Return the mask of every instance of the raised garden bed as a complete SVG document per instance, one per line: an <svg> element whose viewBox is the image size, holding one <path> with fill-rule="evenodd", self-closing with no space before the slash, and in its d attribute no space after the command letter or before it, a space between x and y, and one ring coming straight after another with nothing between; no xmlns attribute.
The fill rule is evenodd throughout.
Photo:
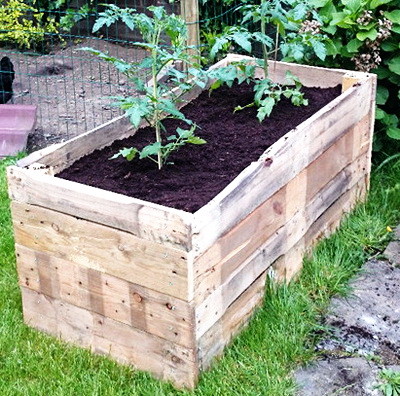
<svg viewBox="0 0 400 396"><path fill-rule="evenodd" d="M194 387L201 370L205 369L246 322L262 300L266 273L279 280L290 279L300 270L303 254L318 238L330 232L338 225L343 214L366 195L369 179L376 79L373 75L279 63L270 67L272 80L282 82L287 69L297 75L306 87L334 87L342 83L343 93L270 146L212 199L193 213L130 197L54 176L66 169L84 156L135 133L128 121L121 117L79 137L33 154L7 170L15 234L18 271L23 298L24 320L31 326L150 372L181 387ZM231 54L220 65L243 57ZM192 99L201 92L192 92Z"/></svg>

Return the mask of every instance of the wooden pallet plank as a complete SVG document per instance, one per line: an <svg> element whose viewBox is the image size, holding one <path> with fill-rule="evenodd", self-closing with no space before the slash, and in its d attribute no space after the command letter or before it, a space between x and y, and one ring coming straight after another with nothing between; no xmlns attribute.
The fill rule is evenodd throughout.
<svg viewBox="0 0 400 396"><path fill-rule="evenodd" d="M84 267L60 258L55 257L47 253L36 251L17 244L16 250L19 284L32 290L94 312L184 346L194 348L194 323L193 311L190 304L181 300L140 286L90 268Z"/></svg>
<svg viewBox="0 0 400 396"><path fill-rule="evenodd" d="M124 279L128 281L187 301L191 299L188 288L188 267L186 253L180 250L170 248L153 242L138 238L128 233L57 212L37 206L12 201L12 209L15 238L16 243L37 251L46 252L56 257Z"/></svg>
<svg viewBox="0 0 400 396"><path fill-rule="evenodd" d="M319 217L313 224L302 239L286 253L277 259L268 271L269 275L278 282L288 282L296 277L299 273L302 267L303 259L304 255L309 253L316 243L322 238L327 237L337 229L343 219L343 215L350 212L358 202L363 201L365 198L368 186L367 176L364 177L350 190L344 194Z"/></svg>
<svg viewBox="0 0 400 396"><path fill-rule="evenodd" d="M362 156L343 170L327 185L322 189L306 207L298 211L294 217L277 231L268 241L243 263L218 287L202 302L196 305L196 326L197 338L201 337L223 314L228 306L264 271L279 257L284 254L304 236L315 220L342 195L358 183L360 179L365 180L364 172L366 159Z"/></svg>
<svg viewBox="0 0 400 396"><path fill-rule="evenodd" d="M117 359L126 364L133 365L140 370L151 371L156 377L166 380L170 380L180 387L193 387L197 379L198 372L196 360L197 360L195 350L182 347L171 342L139 330L114 320L36 292L21 286L23 301L24 319L27 324L35 328L61 338L66 341L85 347L91 347L94 352L105 354Z"/></svg>
<svg viewBox="0 0 400 396"><path fill-rule="evenodd" d="M193 248L196 255L200 255L205 251L220 237L286 184L317 158L353 126L369 113L371 104L372 81L366 80L359 86L350 88L344 93L278 141L265 152L259 162L253 163L247 168L215 198L194 214L193 235ZM288 157L292 160L291 167L287 166ZM238 207L242 208L240 212L236 211ZM336 116L341 113L341 117Z"/></svg>
<svg viewBox="0 0 400 396"><path fill-rule="evenodd" d="M196 298L197 303L201 301L221 284L240 265L275 232L294 216L299 207L305 207L310 200L336 175L356 158L362 154L366 155L369 130L363 119L359 124L352 128L326 151L298 175L232 229L224 235L202 255L194 260L194 267Z"/></svg>
<svg viewBox="0 0 400 396"><path fill-rule="evenodd" d="M43 175L36 171L12 166L7 169L9 192L11 199L21 202L40 206L87 220L119 229L131 233L139 238L144 239L187 251L191 250L191 228L192 214L182 211L147 202L108 191L47 175Z"/></svg>
<svg viewBox="0 0 400 396"><path fill-rule="evenodd" d="M213 359L222 353L224 349L230 342L249 322L255 310L262 304L265 288L266 273L264 272L261 276L254 281L252 285L247 288L242 295L229 306L223 316L198 340L199 354L199 361L201 369L205 371L211 364Z"/></svg>
<svg viewBox="0 0 400 396"><path fill-rule="evenodd" d="M286 76L286 72L289 71L298 77L304 86L311 87L319 87L324 88L333 87L342 84L343 76L349 71L344 69L331 69L327 68L303 65L285 62L276 62L272 60L268 61L269 67L269 78L274 82L283 84L287 83ZM245 60L251 64L255 64L254 58L250 56L245 56L237 54L228 54L226 59L230 62ZM361 72L354 72L353 75L359 79L369 78L373 76L372 74L368 74ZM264 78L264 73L260 67L256 75L259 78Z"/></svg>

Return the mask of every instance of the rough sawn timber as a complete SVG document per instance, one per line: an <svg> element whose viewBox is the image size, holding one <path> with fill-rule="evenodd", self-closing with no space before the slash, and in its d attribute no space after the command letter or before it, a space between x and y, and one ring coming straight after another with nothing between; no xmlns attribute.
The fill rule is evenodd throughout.
<svg viewBox="0 0 400 396"><path fill-rule="evenodd" d="M58 178L54 175L82 156L108 145L116 138L124 138L136 132L123 116L69 141L34 153L7 170L15 237L18 275L23 297L24 319L29 325L70 342L110 356L119 361L153 373L156 377L171 381L178 387L194 388L201 371L212 365L212 360L248 322L254 311L263 301L265 277L287 282L300 272L303 257L320 237L330 234L338 225L343 215L365 197L369 183L376 82L375 76L369 74L270 62L271 79L284 83L287 69L297 75L305 86L331 87L342 83L343 93L307 120L281 138L206 205L193 214ZM251 63L252 58L229 54L216 68L241 59ZM196 89L185 96L188 101L196 97L200 91Z"/></svg>

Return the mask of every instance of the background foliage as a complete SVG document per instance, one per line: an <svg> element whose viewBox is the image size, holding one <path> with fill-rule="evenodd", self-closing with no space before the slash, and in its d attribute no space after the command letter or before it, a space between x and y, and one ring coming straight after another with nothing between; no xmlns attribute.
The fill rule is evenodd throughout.
<svg viewBox="0 0 400 396"><path fill-rule="evenodd" d="M379 153L374 159L379 160L385 157L400 152L400 130L399 119L400 97L400 0L310 0L310 4L316 8L318 19L314 17L309 19L319 24L320 31L328 37L326 61L322 62L315 58L310 63L333 67L365 71L377 74L378 80L377 105L374 150Z"/></svg>

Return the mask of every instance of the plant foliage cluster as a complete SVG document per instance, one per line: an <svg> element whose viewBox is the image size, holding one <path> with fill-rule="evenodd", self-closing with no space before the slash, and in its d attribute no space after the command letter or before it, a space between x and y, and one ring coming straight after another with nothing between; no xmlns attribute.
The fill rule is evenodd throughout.
<svg viewBox="0 0 400 396"><path fill-rule="evenodd" d="M196 125L179 110L183 95L197 85L204 89L206 85L207 74L202 71L195 57L190 54L190 47L186 45L187 37L187 29L185 21L180 17L173 14L168 14L163 7L150 6L147 10L151 14L139 13L132 9L122 9L114 5L109 5L107 10L101 13L93 28L94 33L104 26L108 27L119 20L123 21L130 30L138 29L144 41L132 43L147 50L148 56L137 62L131 62L120 59L90 48L82 48L91 52L106 61L111 63L132 82L137 91L143 94L136 96L114 98L116 105L123 109L134 126L138 127L144 119L154 129L156 138L154 142L139 150L135 147L125 148L115 155L113 159L122 156L131 162L138 154L140 159L147 158L157 163L159 170L165 165L171 153L185 144L205 144L204 140L195 135ZM188 129L178 128L173 133L167 132L163 121L170 118L180 120L187 124ZM169 77L168 84L161 81L160 76L165 73ZM152 76L149 84L146 80L146 74ZM188 73L183 72L178 65L183 66Z"/></svg>
<svg viewBox="0 0 400 396"><path fill-rule="evenodd" d="M295 3L291 0L278 0L270 1L262 0L259 5L243 3L240 10L243 15L243 21L252 23L253 29L249 30L245 26L228 28L223 35L217 36L209 53L211 60L215 59L226 44L234 44L251 54L254 46L259 45L262 50L262 58L252 61L235 62L225 67L204 69L197 48L187 46L187 29L185 21L179 16L167 13L163 7L147 7L147 13L139 13L134 9L127 8L123 9L111 4L100 16L93 27L95 33L104 26L110 27L114 23L121 20L131 30L138 29L143 41L132 43L147 50L148 56L139 62L131 62L120 59L90 48L83 48L111 63L131 81L140 95L127 97L117 97L115 104L123 109L136 128L145 120L155 131L156 140L143 148L131 147L120 150L112 158L123 157L130 161L139 156L140 159L147 158L157 163L160 170L166 163L171 153L186 144L203 144L207 142L194 134L198 127L179 110L183 95L197 85L204 89L209 83L211 91L226 83L229 87L234 83L254 83L254 101L244 106L232 110L239 111L246 107L257 107L257 116L260 122L270 115L274 106L284 97L289 98L294 105L307 105L307 100L300 90L301 84L295 75L287 73L287 85L273 83L268 77L268 58L272 50L277 52L278 38L287 36L291 40L283 42L286 54L295 56L301 50L303 55L310 49L323 60L325 55L323 42L324 36L308 38L308 32L301 34L304 39L300 42L293 42L287 32L300 24L298 19L306 14L306 8L300 3ZM169 118L177 119L186 123L188 129L177 128L175 132L167 131L163 121ZM267 33L267 26L276 26L277 35L274 41ZM168 84L159 79L163 73L168 77ZM147 74L151 75L151 85L142 77ZM294 13L286 6L295 4ZM260 78L259 73L260 68L264 73L264 78Z"/></svg>
<svg viewBox="0 0 400 396"><path fill-rule="evenodd" d="M67 32L78 22L84 18L88 17L89 13L93 12L92 7L93 0L88 0L78 9L69 8L69 0L6 0L0 2L0 44L14 46L20 49L29 49L40 46L45 49L48 35L53 35L60 40L62 32Z"/></svg>
<svg viewBox="0 0 400 396"><path fill-rule="evenodd" d="M378 76L377 104L374 149L390 155L400 151L400 122L399 118L400 94L400 2L396 0L310 0L310 5L316 8L318 12L308 18L306 25L313 24L315 30L327 36L328 40L326 44L327 54L323 66L340 67L374 73ZM313 63L322 63L314 59Z"/></svg>
<svg viewBox="0 0 400 396"><path fill-rule="evenodd" d="M45 18L44 12L39 12L40 8L36 0L28 2L21 0L10 0L1 3L0 10L0 42L4 44L14 45L19 48L28 49L38 43L43 41L46 33L57 33L58 25L54 18Z"/></svg>

